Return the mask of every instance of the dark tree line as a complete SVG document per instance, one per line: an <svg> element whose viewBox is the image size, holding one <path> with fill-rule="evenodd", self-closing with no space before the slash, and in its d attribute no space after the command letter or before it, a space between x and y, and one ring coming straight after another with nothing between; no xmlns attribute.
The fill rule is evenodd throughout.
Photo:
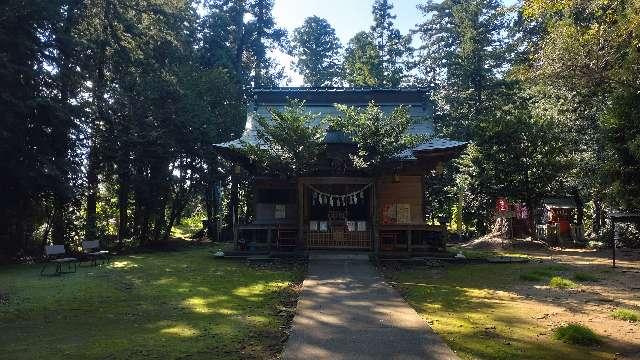
<svg viewBox="0 0 640 360"><path fill-rule="evenodd" d="M640 127L638 123L640 62L637 2L582 0L555 2L531 0L507 8L498 0L459 0L425 1L417 7L424 19L408 34L399 33L391 0L374 0L372 27L358 33L343 47L328 21L312 16L290 37L278 27L272 14L273 0L7 0L0 7L0 254L7 256L39 252L44 243L73 244L81 240L110 236L118 246L161 244L170 237L172 227L197 209L207 220L208 235L218 235L217 223L230 224L238 217L248 219L249 182L214 151L213 144L239 138L244 125L247 88L283 84L284 70L272 56L274 49L291 53L307 85L397 86L418 85L434 89L436 135L471 142L466 152L440 174L429 178L430 210L434 218L449 214L461 198L465 207L456 210L471 229L487 231L495 197L504 196L533 205L547 195L570 195L586 206L580 217L596 235L602 231L605 210L640 208Z"/></svg>
<svg viewBox="0 0 640 360"><path fill-rule="evenodd" d="M7 1L0 5L0 79L1 83L0 166L0 252L5 256L39 251L44 243L68 244L111 234L118 245L161 243L169 238L172 226L180 219L185 209L197 201L211 220L220 216L220 197L211 195L218 183L228 184L229 165L217 156L211 145L239 137L244 124L244 88L276 84L283 75L268 54L268 49L283 45L286 33L275 26L271 13L273 2L269 0L236 1L87 0L36 0L31 2ZM210 236L216 235L215 221L210 221Z"/></svg>

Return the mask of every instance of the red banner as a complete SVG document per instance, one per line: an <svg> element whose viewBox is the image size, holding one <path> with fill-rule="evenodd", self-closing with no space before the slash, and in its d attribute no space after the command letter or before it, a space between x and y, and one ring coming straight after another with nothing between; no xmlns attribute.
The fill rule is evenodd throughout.
<svg viewBox="0 0 640 360"><path fill-rule="evenodd" d="M509 204L506 198L497 198L496 201L496 211L499 212L505 212L509 211Z"/></svg>

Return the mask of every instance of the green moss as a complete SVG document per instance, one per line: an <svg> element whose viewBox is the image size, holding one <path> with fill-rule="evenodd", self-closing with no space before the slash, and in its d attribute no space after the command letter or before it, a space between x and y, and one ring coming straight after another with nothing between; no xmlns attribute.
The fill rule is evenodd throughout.
<svg viewBox="0 0 640 360"><path fill-rule="evenodd" d="M568 324L568 325L560 327L554 330L554 338L570 344L587 346L600 344L601 342L600 338L590 329L582 325L578 324Z"/></svg>
<svg viewBox="0 0 640 360"><path fill-rule="evenodd" d="M576 283L569 279L564 278L560 276L553 276L549 281L549 286L553 288L564 289L568 289L575 288L578 286Z"/></svg>
<svg viewBox="0 0 640 360"><path fill-rule="evenodd" d="M520 277L521 280L538 282L552 277L560 272L565 271L567 268L561 265L551 265L543 267L537 268L527 272L521 274Z"/></svg>
<svg viewBox="0 0 640 360"><path fill-rule="evenodd" d="M528 273L523 273L518 277L522 280L536 282L542 281L544 278L545 277L535 272L526 272Z"/></svg>
<svg viewBox="0 0 640 360"><path fill-rule="evenodd" d="M483 359L494 360L515 359L548 360L560 358L564 360L579 360L588 359L601 360L614 358L614 350L607 348L587 349L553 340L552 336L539 336L547 331L544 323L532 320L532 312L537 310L530 304L524 304L510 294L512 289L521 284L520 275L541 270L545 273L549 272L548 267L535 264L476 264L450 266L440 269L410 269L390 272L386 274L396 285L411 305L428 321L430 325L462 359Z"/></svg>
<svg viewBox="0 0 640 360"><path fill-rule="evenodd" d="M178 358L201 359L236 359L241 353L247 358L274 358L281 347L280 330L284 320L276 314L276 308L286 297L285 293L292 281L299 279L301 273L293 269L254 269L243 263L212 258L209 247L199 247L181 251L130 255L114 258L109 266L90 267L83 264L76 273L53 277L39 277L39 266L23 265L0 268L0 283L7 299L6 304L0 304L0 340L1 358L16 359L51 358L52 349L62 358L93 359L108 358L117 359Z"/></svg>
<svg viewBox="0 0 640 360"><path fill-rule="evenodd" d="M587 273L580 273L580 272L574 274L574 280L581 282L594 282L599 281L599 278L591 274Z"/></svg>
<svg viewBox="0 0 640 360"><path fill-rule="evenodd" d="M637 313L639 312L628 309L621 308L613 311L611 315L612 318L626 321L635 322L640 321L640 313Z"/></svg>

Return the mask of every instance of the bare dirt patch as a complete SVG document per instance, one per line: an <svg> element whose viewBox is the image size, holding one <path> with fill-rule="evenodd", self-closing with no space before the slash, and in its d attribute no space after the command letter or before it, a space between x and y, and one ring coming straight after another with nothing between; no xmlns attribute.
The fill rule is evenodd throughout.
<svg viewBox="0 0 640 360"><path fill-rule="evenodd" d="M557 249L523 251L536 260L528 264L495 264L451 265L435 269L408 265L388 266L381 269L385 274L435 330L464 358L500 359L505 358L540 359L640 359L640 323L614 319L611 315L614 310L621 308L640 311L640 257L638 252L622 251L615 268L611 267L610 252L579 249L555 250ZM581 324L593 330L603 341L601 345L588 347L566 344L554 338L554 329L570 323ZM557 289L549 286L550 279L557 276L576 283L575 288ZM538 274L539 279L523 276L531 273Z"/></svg>
<svg viewBox="0 0 640 360"><path fill-rule="evenodd" d="M517 239L509 239L502 236L498 233L494 233L475 239L474 239L460 245L461 248L471 250L487 250L494 251L517 250L546 250L549 246L545 243L531 238Z"/></svg>

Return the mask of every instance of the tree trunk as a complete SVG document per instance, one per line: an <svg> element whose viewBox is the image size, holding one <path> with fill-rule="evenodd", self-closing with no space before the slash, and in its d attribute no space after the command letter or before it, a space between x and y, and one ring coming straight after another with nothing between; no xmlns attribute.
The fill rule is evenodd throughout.
<svg viewBox="0 0 640 360"><path fill-rule="evenodd" d="M86 212L85 237L86 241L91 241L96 240L97 234L97 214L96 214L98 190L97 158L95 144L93 144L89 151L89 160L87 174L87 189Z"/></svg>
<svg viewBox="0 0 640 360"><path fill-rule="evenodd" d="M118 167L118 178L119 182L118 193L118 200L119 222L117 237L119 246L123 247L123 241L128 235L128 210L130 186L130 174L128 157L128 153L126 156L121 156Z"/></svg>
<svg viewBox="0 0 640 360"><path fill-rule="evenodd" d="M52 217L51 221L52 225L52 240L53 244L60 245L65 245L66 226L65 219L66 205L66 201L59 196L54 196L53 203L54 208Z"/></svg>
<svg viewBox="0 0 640 360"><path fill-rule="evenodd" d="M204 185L204 192L203 196L207 217L206 229L209 240L217 242L218 240L218 211L219 207L218 190L217 174L218 164L216 156L208 159L206 166L206 181Z"/></svg>
<svg viewBox="0 0 640 360"><path fill-rule="evenodd" d="M603 213L602 204L601 200L599 196L595 196L593 200L594 204L593 217L593 223L592 230L595 235L600 235L602 230L603 220Z"/></svg>
<svg viewBox="0 0 640 360"><path fill-rule="evenodd" d="M233 174L231 177L230 193L229 202L228 201L229 207L227 213L227 225L229 229L233 229L232 228L238 218L237 215L239 199L239 180L237 175Z"/></svg>

